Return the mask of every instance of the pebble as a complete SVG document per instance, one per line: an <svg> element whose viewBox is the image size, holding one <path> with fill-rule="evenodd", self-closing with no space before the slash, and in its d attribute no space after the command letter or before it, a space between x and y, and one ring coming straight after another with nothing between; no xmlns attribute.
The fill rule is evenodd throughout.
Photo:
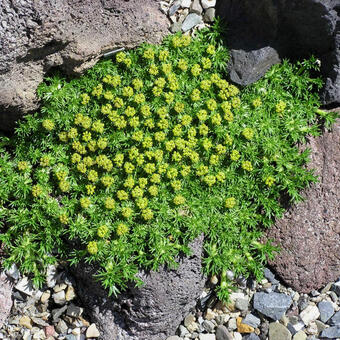
<svg viewBox="0 0 340 340"><path fill-rule="evenodd" d="M275 293L271 293L267 294L267 293L260 292L256 294L255 292L253 305L256 310L269 317L274 320L280 320L284 314L290 306L292 302L292 298L285 294Z"/></svg>
<svg viewBox="0 0 340 340"><path fill-rule="evenodd" d="M58 292L52 295L52 297L55 303L61 305L63 305L66 301L65 291L63 289L62 291L58 291Z"/></svg>
<svg viewBox="0 0 340 340"><path fill-rule="evenodd" d="M200 3L200 0L193 0L193 1L190 7L190 11L191 13L195 13L199 15L201 15L203 11L203 9Z"/></svg>
<svg viewBox="0 0 340 340"><path fill-rule="evenodd" d="M261 320L254 315L252 314L247 314L245 318L244 318L242 322L254 328L256 328L260 325L261 321Z"/></svg>
<svg viewBox="0 0 340 340"><path fill-rule="evenodd" d="M236 299L235 303L235 307L239 310L241 311L245 311L248 310L249 305L249 301L246 299L238 298L240 299Z"/></svg>
<svg viewBox="0 0 340 340"><path fill-rule="evenodd" d="M204 10L205 9L209 9L207 8L215 7L216 3L216 0L201 0L201 4Z"/></svg>
<svg viewBox="0 0 340 340"><path fill-rule="evenodd" d="M329 339L334 339L338 337L340 337L340 326L336 326L325 329L321 334L321 337Z"/></svg>
<svg viewBox="0 0 340 340"><path fill-rule="evenodd" d="M287 328L278 322L274 322L269 324L269 340L291 340L291 334Z"/></svg>
<svg viewBox="0 0 340 340"><path fill-rule="evenodd" d="M221 325L217 327L216 332L216 340L232 340L232 336L228 331L228 330L225 326Z"/></svg>
<svg viewBox="0 0 340 340"><path fill-rule="evenodd" d="M338 297L340 297L340 281L335 282L332 286L331 289L331 290L335 292Z"/></svg>
<svg viewBox="0 0 340 340"><path fill-rule="evenodd" d="M297 332L293 337L293 340L306 340L307 338L307 336L305 332L301 331Z"/></svg>
<svg viewBox="0 0 340 340"><path fill-rule="evenodd" d="M100 333L97 328L95 324L93 323L87 328L86 333L86 338L98 338L100 335Z"/></svg>
<svg viewBox="0 0 340 340"><path fill-rule="evenodd" d="M16 289L21 292L29 296L32 296L34 291L32 283L27 277L23 277L15 286L15 290Z"/></svg>
<svg viewBox="0 0 340 340"><path fill-rule="evenodd" d="M335 313L333 317L331 318L329 323L331 324L329 325L336 326L340 326L340 311L336 312L338 313Z"/></svg>
<svg viewBox="0 0 340 340"><path fill-rule="evenodd" d="M5 271L6 275L10 277L15 280L18 280L20 276L19 270L18 269L16 265L14 263L10 268L10 269Z"/></svg>
<svg viewBox="0 0 340 340"><path fill-rule="evenodd" d="M27 316L25 315L21 317L19 323L20 325L29 329L32 329L33 325L32 327L32 320Z"/></svg>
<svg viewBox="0 0 340 340"><path fill-rule="evenodd" d="M195 13L190 13L185 19L182 25L182 31L185 32L189 31L191 29L202 22L202 17L199 15Z"/></svg>
<svg viewBox="0 0 340 340"><path fill-rule="evenodd" d="M204 17L204 21L208 23L210 23L214 21L215 17L215 8L208 8L205 12Z"/></svg>
<svg viewBox="0 0 340 340"><path fill-rule="evenodd" d="M43 293L40 298L41 303L43 303L43 304L47 302L49 299L51 295L50 291L48 290L44 292Z"/></svg>
<svg viewBox="0 0 340 340"><path fill-rule="evenodd" d="M246 324L242 323L242 319L243 318L239 317L236 319L237 325L237 331L240 333L250 333L254 332L254 328Z"/></svg>
<svg viewBox="0 0 340 340"><path fill-rule="evenodd" d="M321 315L317 306L310 305L304 309L300 314L300 317L306 326L307 325L311 322L316 320Z"/></svg>
<svg viewBox="0 0 340 340"><path fill-rule="evenodd" d="M331 302L327 301L322 301L318 303L318 307L320 314L320 319L322 322L326 322L331 318L334 313L334 308Z"/></svg>

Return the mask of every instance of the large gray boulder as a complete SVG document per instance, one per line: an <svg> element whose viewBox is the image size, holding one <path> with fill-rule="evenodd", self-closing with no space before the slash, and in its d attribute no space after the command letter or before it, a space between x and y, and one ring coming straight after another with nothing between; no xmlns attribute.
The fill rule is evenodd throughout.
<svg viewBox="0 0 340 340"><path fill-rule="evenodd" d="M340 22L339 18L340 4L338 0L258 0L254 6L254 0L220 0L216 6L216 14L224 18L227 24L227 38L232 57L229 67L230 71L230 79L234 82L241 85L247 85L255 81L265 73L270 66L278 62L278 59L273 52L274 49L280 58L300 58L309 57L312 53L321 60L321 68L325 83L321 96L324 104L340 103Z"/></svg>
<svg viewBox="0 0 340 340"><path fill-rule="evenodd" d="M0 130L9 129L13 127L15 120L23 114L39 108L36 93L37 86L49 70L54 67L59 67L68 74L80 74L89 67L95 64L103 53L122 47L128 48L136 46L146 41L154 43L160 42L168 32L168 21L165 15L159 11L159 1L155 0L92 0L75 1L71 0L30 0L26 1L12 0L1 0L0 6Z"/></svg>
<svg viewBox="0 0 340 340"><path fill-rule="evenodd" d="M191 243L192 255L178 259L179 267L175 270L171 270L165 267L160 268L157 272L150 272L140 271L138 275L145 284L138 289L131 285L126 292L120 294L118 298L108 297L107 293L99 283L94 281L92 275L97 271L94 265L83 264L72 270L77 282L78 294L90 316L91 321L95 322L101 333L101 340L163 340L174 333L184 318L195 305L204 287L205 279L201 270L201 260L203 249L203 235Z"/></svg>
<svg viewBox="0 0 340 340"><path fill-rule="evenodd" d="M322 136L310 139L307 145L311 150L309 168L316 169L315 173L319 178L319 182L304 190L302 194L305 200L290 207L281 219L277 220L275 224L266 234L267 238L273 239L277 245L281 246L281 251L271 263L272 266L281 278L291 287L301 293L309 293L313 290L317 290L325 286L328 282L335 281L340 275L340 226L339 222L340 210L340 151L339 147L340 135L340 119L338 119L330 132L326 130Z"/></svg>

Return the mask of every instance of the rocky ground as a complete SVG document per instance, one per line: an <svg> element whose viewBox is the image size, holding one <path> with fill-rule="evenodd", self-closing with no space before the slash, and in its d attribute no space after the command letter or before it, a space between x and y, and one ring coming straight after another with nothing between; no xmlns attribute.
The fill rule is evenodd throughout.
<svg viewBox="0 0 340 340"><path fill-rule="evenodd" d="M320 291L314 291L310 294L300 294L292 289L284 286L269 269L265 269L265 279L258 284L252 279L236 278L237 290L231 294L230 304L224 304L218 300L214 294L214 286L217 282L215 276L208 281L195 309L187 315L174 335L165 340L243 340L291 340L340 339L340 280L330 283ZM100 338L100 332L94 323L89 320L81 303L77 297L77 289L74 278L62 267L56 268L51 266L47 276L47 283L41 290L33 289L32 284L28 278L21 275L15 266L0 277L3 282L8 281L13 288L12 297L13 303L10 315L0 329L0 339L8 340L21 339L30 340L51 339L79 340ZM5 311L12 303L10 294L6 297L0 295L0 320L6 319ZM233 279L233 272L228 272L229 278Z"/></svg>

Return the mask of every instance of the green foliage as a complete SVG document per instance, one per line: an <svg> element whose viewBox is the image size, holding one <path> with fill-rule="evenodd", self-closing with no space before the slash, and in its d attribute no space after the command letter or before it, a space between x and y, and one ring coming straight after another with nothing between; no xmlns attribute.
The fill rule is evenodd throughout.
<svg viewBox="0 0 340 340"><path fill-rule="evenodd" d="M39 87L38 93L42 101L41 112L28 116L20 123L12 140L0 139L0 221L5 231L0 237L7 250L6 267L16 262L24 273L33 273L35 283L39 285L44 281L44 268L61 258L75 264L82 260L98 263L97 278L115 295L131 281L142 284L135 276L140 268L156 269L162 264L176 267L175 257L180 253L190 254L188 243L203 232L205 236L204 270L208 274L222 274L218 293L220 298L227 299L230 284L225 277L225 271L230 268L236 274L261 276L263 264L276 248L269 243L259 243L263 227L269 226L283 211L280 199L283 192L293 200L300 200L299 190L316 178L304 168L309 152L300 153L295 145L307 136L319 134L318 98L312 91L320 86L320 80L310 79L308 69L315 66L313 59L292 67L287 61L272 68L264 78L242 92L222 78L228 54L216 28L211 31L202 31L195 40L179 34L166 38L161 46L144 44L135 50L118 53L114 60L101 61L81 78L68 81L59 74L49 78ZM326 114L322 114L326 120L333 120Z"/></svg>

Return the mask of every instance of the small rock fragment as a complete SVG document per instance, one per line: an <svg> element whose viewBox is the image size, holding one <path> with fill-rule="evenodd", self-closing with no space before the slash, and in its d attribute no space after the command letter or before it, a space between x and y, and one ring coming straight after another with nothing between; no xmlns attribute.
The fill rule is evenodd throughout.
<svg viewBox="0 0 340 340"><path fill-rule="evenodd" d="M23 277L16 285L15 288L19 291L29 296L32 296L34 291L32 283L27 277Z"/></svg>
<svg viewBox="0 0 340 340"><path fill-rule="evenodd" d="M307 336L305 332L301 331L297 332L293 337L293 340L306 340L307 338Z"/></svg>
<svg viewBox="0 0 340 340"><path fill-rule="evenodd" d="M332 304L328 301L321 301L320 303L319 301L318 307L320 314L320 319L322 322L326 322L331 318L334 313L334 308Z"/></svg>
<svg viewBox="0 0 340 340"><path fill-rule="evenodd" d="M334 315L330 320L329 324L332 326L340 326L340 311L338 311L338 312L334 314Z"/></svg>
<svg viewBox="0 0 340 340"><path fill-rule="evenodd" d="M40 298L41 303L43 303L43 304L47 302L49 299L51 295L50 291L48 290L44 292L43 293Z"/></svg>
<svg viewBox="0 0 340 340"><path fill-rule="evenodd" d="M74 318L78 318L82 315L83 311L83 308L77 306L71 303L68 307L66 313L69 316Z"/></svg>
<svg viewBox="0 0 340 340"><path fill-rule="evenodd" d="M335 326L326 329L321 333L321 337L323 338L332 339L337 339L335 338L340 337L340 326Z"/></svg>
<svg viewBox="0 0 340 340"><path fill-rule="evenodd" d="M32 329L33 325L32 327L32 320L27 316L25 315L21 317L19 323L20 325L29 329Z"/></svg>
<svg viewBox="0 0 340 340"><path fill-rule="evenodd" d="M216 340L216 338L215 334L199 334L199 340Z"/></svg>
<svg viewBox="0 0 340 340"><path fill-rule="evenodd" d="M287 328L278 322L274 322L269 324L269 340L291 340L291 334Z"/></svg>
<svg viewBox="0 0 340 340"><path fill-rule="evenodd" d="M52 297L55 303L61 305L65 304L66 301L65 296L65 291L63 290L57 293L53 294Z"/></svg>
<svg viewBox="0 0 340 340"><path fill-rule="evenodd" d="M20 273L16 265L17 264L14 264L10 267L11 268L5 271L6 275L10 277L15 280L18 280L20 276Z"/></svg>
<svg viewBox="0 0 340 340"><path fill-rule="evenodd" d="M206 10L204 14L204 21L209 23L214 21L215 17L215 8L210 8Z"/></svg>
<svg viewBox="0 0 340 340"><path fill-rule="evenodd" d="M249 303L247 299L236 299L235 304L235 306L238 310L243 311L247 311L249 307Z"/></svg>
<svg viewBox="0 0 340 340"><path fill-rule="evenodd" d="M100 333L97 328L95 324L93 323L87 328L86 333L86 338L98 338L100 335Z"/></svg>
<svg viewBox="0 0 340 340"><path fill-rule="evenodd" d="M254 332L254 328L246 324L242 323L242 319L243 318L239 317L235 320L237 320L237 331L240 333L250 333Z"/></svg>
<svg viewBox="0 0 340 340"><path fill-rule="evenodd" d="M207 8L215 7L216 3L216 0L201 0L201 4L204 10L205 9L209 9Z"/></svg>
<svg viewBox="0 0 340 340"><path fill-rule="evenodd" d="M316 320L320 315L319 309L316 306L310 305L300 313L300 317L304 323L306 325L307 325L311 322Z"/></svg>
<svg viewBox="0 0 340 340"><path fill-rule="evenodd" d="M242 323L246 324L254 328L256 328L260 325L261 321L261 320L252 314L247 314L245 318L243 319Z"/></svg>
<svg viewBox="0 0 340 340"><path fill-rule="evenodd" d="M56 284L57 272L56 266L52 265L50 265L47 267L46 276L46 283L49 288L53 288Z"/></svg>
<svg viewBox="0 0 340 340"><path fill-rule="evenodd" d="M193 1L190 7L190 12L193 13L197 13L195 14L201 15L203 11L202 7L200 3L200 0L193 0Z"/></svg>
<svg viewBox="0 0 340 340"><path fill-rule="evenodd" d="M185 19L182 25L182 31L185 32L189 31L191 29L202 22L202 17L199 15L195 13L190 13Z"/></svg>
<svg viewBox="0 0 340 340"><path fill-rule="evenodd" d="M335 292L339 298L340 296L340 281L335 282L332 286L331 289L331 290Z"/></svg>
<svg viewBox="0 0 340 340"><path fill-rule="evenodd" d="M231 334L230 334L225 326L221 325L217 327L215 335L216 335L216 340L232 340L233 338Z"/></svg>

